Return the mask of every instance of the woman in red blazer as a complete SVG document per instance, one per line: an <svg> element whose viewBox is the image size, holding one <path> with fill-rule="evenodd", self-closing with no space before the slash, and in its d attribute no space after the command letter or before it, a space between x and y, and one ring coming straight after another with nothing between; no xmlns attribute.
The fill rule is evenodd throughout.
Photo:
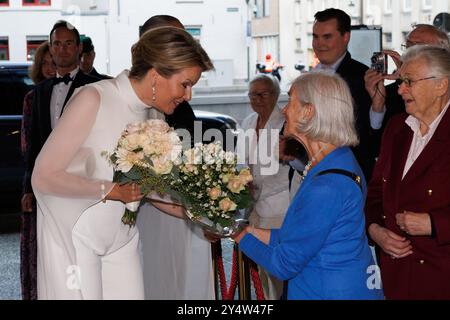
<svg viewBox="0 0 450 320"><path fill-rule="evenodd" d="M369 187L366 208L366 220L369 237L380 247L380 268L386 299L450 299L450 112L449 108L450 100L450 52L445 48L425 46L414 46L405 54L400 72L399 93L405 102L407 114L402 114L392 119L384 133L380 157L377 163Z"/></svg>

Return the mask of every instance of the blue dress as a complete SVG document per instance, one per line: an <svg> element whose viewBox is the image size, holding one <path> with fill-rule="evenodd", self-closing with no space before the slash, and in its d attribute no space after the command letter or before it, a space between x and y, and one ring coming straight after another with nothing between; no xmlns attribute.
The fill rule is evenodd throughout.
<svg viewBox="0 0 450 320"><path fill-rule="evenodd" d="M365 232L365 220L363 211L367 190L364 180L362 193L358 185L349 177L338 174L329 174L317 176L320 172L330 169L343 169L364 176L350 148L345 147L337 149L328 155L309 172L287 211L285 219L281 229L272 229L269 246L264 244L249 233L241 240L239 247L248 257L279 279L288 280L288 299L314 300L327 299L371 300L384 298L382 290L373 280L375 265Z"/></svg>

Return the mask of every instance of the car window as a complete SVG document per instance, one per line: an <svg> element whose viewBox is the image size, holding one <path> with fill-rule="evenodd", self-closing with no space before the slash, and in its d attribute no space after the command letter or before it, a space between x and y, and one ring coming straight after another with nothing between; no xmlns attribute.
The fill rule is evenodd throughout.
<svg viewBox="0 0 450 320"><path fill-rule="evenodd" d="M26 69L22 70L3 70L0 73L0 115L22 115L23 100L26 93L30 91L33 86L32 82L27 73Z"/></svg>

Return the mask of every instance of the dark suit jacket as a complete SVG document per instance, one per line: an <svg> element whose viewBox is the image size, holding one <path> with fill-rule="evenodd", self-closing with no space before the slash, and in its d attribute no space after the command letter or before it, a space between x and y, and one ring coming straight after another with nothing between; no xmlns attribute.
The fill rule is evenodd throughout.
<svg viewBox="0 0 450 320"><path fill-rule="evenodd" d="M191 135L191 142L194 138L194 122L197 120L191 106L186 100L178 105L173 114L169 115L166 115L166 120L168 124L176 129L185 129L189 131Z"/></svg>
<svg viewBox="0 0 450 320"><path fill-rule="evenodd" d="M32 105L32 112L29 137L29 147L25 155L25 172L23 184L23 193L32 193L31 180L31 176L34 166L35 161L40 151L51 132L50 104L53 87L53 79L47 79L37 85L34 89L34 97ZM76 75L69 90L63 106L63 111L66 104L72 95L75 89L89 83L99 81L99 79L83 73L80 70Z"/></svg>
<svg viewBox="0 0 450 320"><path fill-rule="evenodd" d="M414 133L405 122L408 114L400 114L391 119L383 136L380 156L375 168L372 180L369 184L366 208L366 221L367 227L374 223L381 225L411 241L413 254L403 259L391 259L385 252L380 252L381 274L386 297L390 299L450 299L450 139L450 110L448 110L441 121L431 140L403 179L402 175ZM410 236L400 230L396 223L395 215L406 211L421 213L430 213L436 236Z"/></svg>
<svg viewBox="0 0 450 320"><path fill-rule="evenodd" d="M405 113L405 106L404 102L402 98L398 93L398 87L396 83L392 83L385 87L386 91L386 96L385 100L386 112L383 121L382 127L377 130L372 129L374 149L375 151L375 157L378 157L380 151L381 143L382 136L387 124L392 117L400 113Z"/></svg>
<svg viewBox="0 0 450 320"><path fill-rule="evenodd" d="M351 58L351 55L348 51L345 57L336 71L347 83L350 89L354 102L354 107L356 119L356 128L360 141L360 145L352 149L366 177L366 181L369 180L375 163L374 150L371 140L370 119L369 113L371 104L371 99L365 88L364 76L369 67Z"/></svg>
<svg viewBox="0 0 450 320"><path fill-rule="evenodd" d="M89 74L89 75L99 79L101 80L108 79L112 79L112 77L107 75L98 73L94 67Z"/></svg>

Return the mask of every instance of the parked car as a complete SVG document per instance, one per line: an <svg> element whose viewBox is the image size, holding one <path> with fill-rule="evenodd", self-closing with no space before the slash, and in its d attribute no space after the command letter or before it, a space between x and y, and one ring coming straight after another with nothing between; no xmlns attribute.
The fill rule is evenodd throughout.
<svg viewBox="0 0 450 320"><path fill-rule="evenodd" d="M216 129L220 131L220 134L223 139L220 139L223 145L224 150L229 151L233 151L235 147L236 143L239 126L238 122L232 117L228 115L224 114L207 111L199 110L194 110L194 113L197 119L202 125L202 142L207 143L217 140L213 137L209 138L208 134L214 135L214 131L207 131L211 129ZM228 139L232 139L231 141ZM226 142L230 141L230 143Z"/></svg>
<svg viewBox="0 0 450 320"><path fill-rule="evenodd" d="M0 64L0 144L3 153L0 159L0 212L15 212L20 210L20 202L22 186L22 180L24 169L24 164L21 150L20 139L23 99L26 93L32 89L33 83L28 74L29 63L7 63L4 62Z"/></svg>

